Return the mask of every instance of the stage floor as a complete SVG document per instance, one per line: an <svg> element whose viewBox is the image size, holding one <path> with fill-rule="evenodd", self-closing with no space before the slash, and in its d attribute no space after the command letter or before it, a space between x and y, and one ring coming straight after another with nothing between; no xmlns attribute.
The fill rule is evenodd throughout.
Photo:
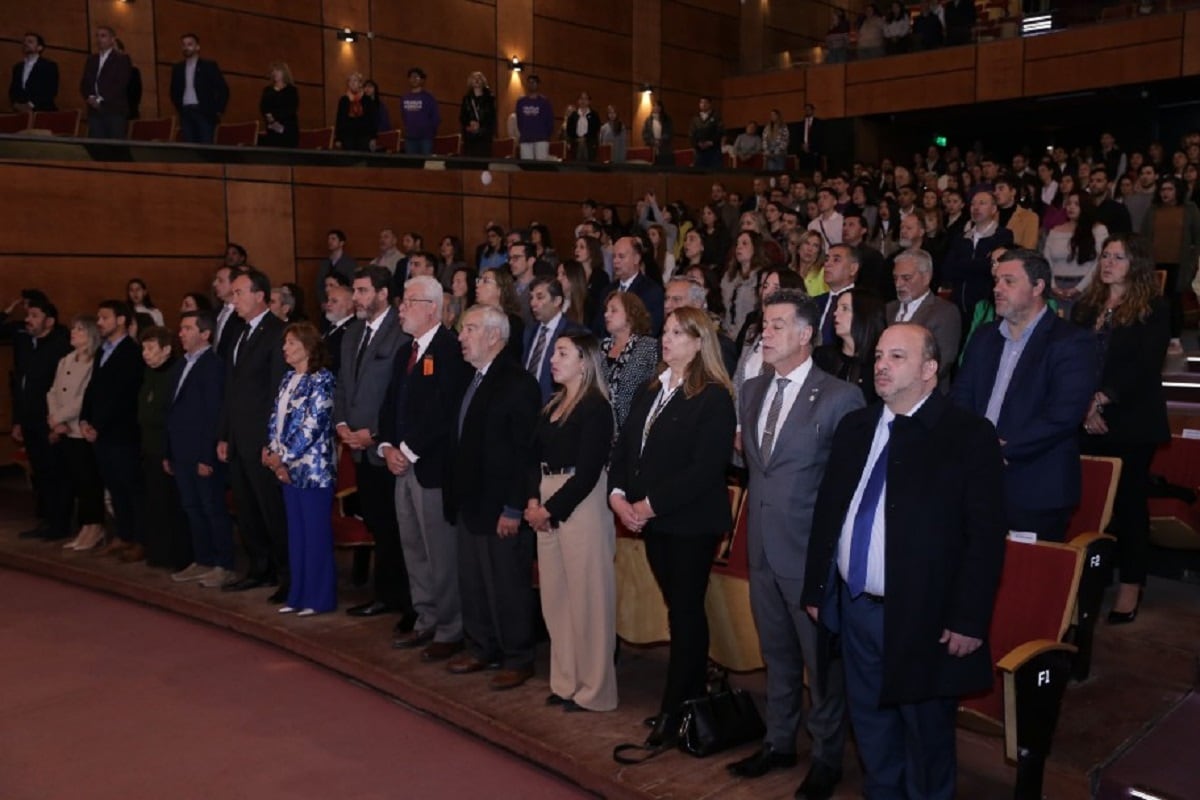
<svg viewBox="0 0 1200 800"><path fill-rule="evenodd" d="M654 712L665 669L665 647L622 647L618 671L622 705L615 713L569 714L545 706L547 645L539 647L538 675L521 689L497 693L487 688L487 673L453 677L440 666L421 663L416 653L391 649L390 632L396 618L356 619L339 612L304 619L279 615L266 600L269 590L226 593L171 582L166 571L62 550L59 545L18 540L15 534L31 522L19 509L29 505L25 493L0 488L0 564L151 605L266 642L349 677L547 769L600 796L648 798L790 798L807 768L805 739L800 740L801 766L753 781L730 778L724 764L751 752L754 746L700 760L672 751L642 766L623 767L612 762L611 749L618 743L644 739L643 718ZM1045 795L1059 800L1091 797L1102 769L1144 736L1196 686L1200 638L1200 586L1152 579L1137 623L1113 629L1100 622L1091 679L1069 687L1046 776ZM960 797L985 800L1010 798L1015 770L1003 761L1003 741L959 728ZM852 748L846 755L846 776L837 798L861 797L861 778ZM755 693L762 708L763 677L760 673L735 676L735 683ZM364 590L342 585L341 609L365 598ZM340 570L345 582L349 574L348 558Z"/></svg>

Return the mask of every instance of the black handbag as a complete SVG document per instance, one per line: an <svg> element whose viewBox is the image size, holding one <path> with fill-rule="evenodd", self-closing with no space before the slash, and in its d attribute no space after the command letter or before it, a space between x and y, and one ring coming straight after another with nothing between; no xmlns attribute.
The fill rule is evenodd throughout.
<svg viewBox="0 0 1200 800"><path fill-rule="evenodd" d="M765 725L750 695L743 690L730 687L727 681L722 681L720 688L703 697L687 701L682 705L683 719L680 733L679 748L690 755L701 758L763 738L765 731Z"/></svg>

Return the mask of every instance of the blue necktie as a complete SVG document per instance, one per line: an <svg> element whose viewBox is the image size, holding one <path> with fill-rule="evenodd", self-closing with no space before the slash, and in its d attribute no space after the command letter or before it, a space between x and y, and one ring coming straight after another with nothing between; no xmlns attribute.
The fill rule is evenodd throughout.
<svg viewBox="0 0 1200 800"><path fill-rule="evenodd" d="M847 585L852 598L856 598L865 591L869 551L875 514L885 485L891 431L893 422L888 422L889 437L873 466L854 517L847 578Z"/></svg>

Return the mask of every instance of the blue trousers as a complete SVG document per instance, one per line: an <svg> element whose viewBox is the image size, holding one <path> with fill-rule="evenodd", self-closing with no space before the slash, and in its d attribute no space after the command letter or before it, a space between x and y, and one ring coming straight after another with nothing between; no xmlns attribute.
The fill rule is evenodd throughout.
<svg viewBox="0 0 1200 800"><path fill-rule="evenodd" d="M180 123L183 142L203 144L212 144L214 140L215 126L211 120L193 106L187 106L180 112Z"/></svg>
<svg viewBox="0 0 1200 800"><path fill-rule="evenodd" d="M191 534L195 562L203 566L220 567L230 570L234 569L234 551L231 519L225 501L226 471L220 464L215 465L213 474L208 477L200 477L196 471L197 463L180 461L172 464L175 480Z"/></svg>
<svg viewBox="0 0 1200 800"><path fill-rule="evenodd" d="M407 155L418 155L427 156L432 154L433 146L433 139L424 139L406 138L404 153Z"/></svg>
<svg viewBox="0 0 1200 800"><path fill-rule="evenodd" d="M695 149L694 165L696 168L711 169L720 169L722 165L721 152L720 148L717 144L705 150Z"/></svg>
<svg viewBox="0 0 1200 800"><path fill-rule="evenodd" d="M333 487L317 488L298 488L286 483L282 487L284 504L287 520L290 570L291 574L287 605L297 609L312 609L318 612L328 612L336 609L336 570L333 551L332 515Z"/></svg>
<svg viewBox="0 0 1200 800"><path fill-rule="evenodd" d="M884 666L884 603L863 595L853 601L843 582L841 589L841 630L847 701L853 730L864 769L864 794L867 800L954 800L956 778L956 698L933 698L919 703L888 705L880 704Z"/></svg>

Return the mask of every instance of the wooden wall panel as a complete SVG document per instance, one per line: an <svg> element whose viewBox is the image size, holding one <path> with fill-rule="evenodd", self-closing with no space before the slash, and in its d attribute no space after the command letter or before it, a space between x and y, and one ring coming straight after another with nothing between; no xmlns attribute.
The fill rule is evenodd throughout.
<svg viewBox="0 0 1200 800"><path fill-rule="evenodd" d="M846 66L846 86L886 81L898 78L941 74L946 72L975 69L975 48L955 47L927 52L900 55L891 57L850 62Z"/></svg>
<svg viewBox="0 0 1200 800"><path fill-rule="evenodd" d="M976 102L984 102L1022 97L1023 93L1023 70L1024 48L1022 39L1017 38L981 44L977 49L976 83L975 98Z"/></svg>
<svg viewBox="0 0 1200 800"><path fill-rule="evenodd" d="M1182 74L1187 76L1200 74L1200 9L1187 12L1185 20L1182 50L1183 54Z"/></svg>
<svg viewBox="0 0 1200 800"><path fill-rule="evenodd" d="M609 2L599 3L589 0L534 0L533 11L535 18L541 17L570 22L599 31L629 36L633 33L632 11L636 0L609 0ZM591 46L581 49L591 51Z"/></svg>
<svg viewBox="0 0 1200 800"><path fill-rule="evenodd" d="M1182 36L1183 24L1182 14L1157 14L1115 23L1062 30L1051 35L1032 37L1025 42L1025 55L1027 60L1033 61L1075 54L1084 54L1150 42L1178 40Z"/></svg>
<svg viewBox="0 0 1200 800"><path fill-rule="evenodd" d="M299 258L323 258L327 250L325 245L327 231L333 227L346 231L349 251L356 259L368 260L377 254L378 232L384 228L420 231L429 239L461 231L462 199L457 193L433 194L418 192L392 192L351 187L326 187L309 185L294 187L295 250Z"/></svg>
<svg viewBox="0 0 1200 800"><path fill-rule="evenodd" d="M1027 93L1053 94L1105 86L1135 83L1173 78L1181 75L1182 57L1178 40L1166 44L1157 42L1025 62L1024 83Z"/></svg>
<svg viewBox="0 0 1200 800"><path fill-rule="evenodd" d="M632 44L630 36L609 33L588 28L574 23L534 16L533 30L534 51L537 55L537 66L552 65L558 70L576 73L585 76L609 77L628 73L632 58Z"/></svg>
<svg viewBox="0 0 1200 800"><path fill-rule="evenodd" d="M808 72L806 83L807 102L815 106L817 116L825 118L838 118L846 116L845 65L839 64L831 64L812 68Z"/></svg>
<svg viewBox="0 0 1200 800"><path fill-rule="evenodd" d="M533 36L533 0L497 0L496 13L496 40L497 68L496 79L492 86L497 97L498 115L497 125L499 134L503 135L507 117L514 107L516 102L524 93L521 73L511 71L501 62L515 55L519 60L536 64Z"/></svg>
<svg viewBox="0 0 1200 800"><path fill-rule="evenodd" d="M406 0L400 3L395 0L381 2L377 0L371 4L371 29L380 34L379 40L424 44L454 51L491 57L495 51L496 8L473 0ZM481 68L490 77L493 73Z"/></svg>
<svg viewBox="0 0 1200 800"><path fill-rule="evenodd" d="M27 30L41 34L47 43L47 57L58 60L49 53L50 49L64 48L85 51L90 49L91 36L88 19L88 0L39 0L39 2L22 3L18 14L14 4L8 5L4 14L0 14L0 40L19 43ZM11 50L13 58L3 62L7 65L20 59L20 47ZM4 50L6 55L11 51L7 46Z"/></svg>
<svg viewBox="0 0 1200 800"><path fill-rule="evenodd" d="M23 201L11 204L6 224L0 227L0 253L34 253L47 254L179 256L213 252L213 242L224 242L226 217L222 182L218 179L201 179L111 171L8 165L0 168L6 190ZM71 219L69 236L46 238L46 220Z"/></svg>
<svg viewBox="0 0 1200 800"><path fill-rule="evenodd" d="M231 181L225 183L226 204L228 211L227 238L245 247L253 265L273 276L294 273L295 253L294 224L290 183Z"/></svg>
<svg viewBox="0 0 1200 800"><path fill-rule="evenodd" d="M738 8L735 4L731 14L691 4L682 0L662 0L662 12L664 21L662 39L663 43L692 53L704 53L725 58L736 64L739 39Z"/></svg>
<svg viewBox="0 0 1200 800"><path fill-rule="evenodd" d="M263 16L317 24L321 24L322 14L322 0L190 0L190 2L219 10L252 13Z"/></svg>
<svg viewBox="0 0 1200 800"><path fill-rule="evenodd" d="M952 72L859 84L845 87L845 116L858 116L948 105L971 104L975 94L975 70L960 70Z"/></svg>

